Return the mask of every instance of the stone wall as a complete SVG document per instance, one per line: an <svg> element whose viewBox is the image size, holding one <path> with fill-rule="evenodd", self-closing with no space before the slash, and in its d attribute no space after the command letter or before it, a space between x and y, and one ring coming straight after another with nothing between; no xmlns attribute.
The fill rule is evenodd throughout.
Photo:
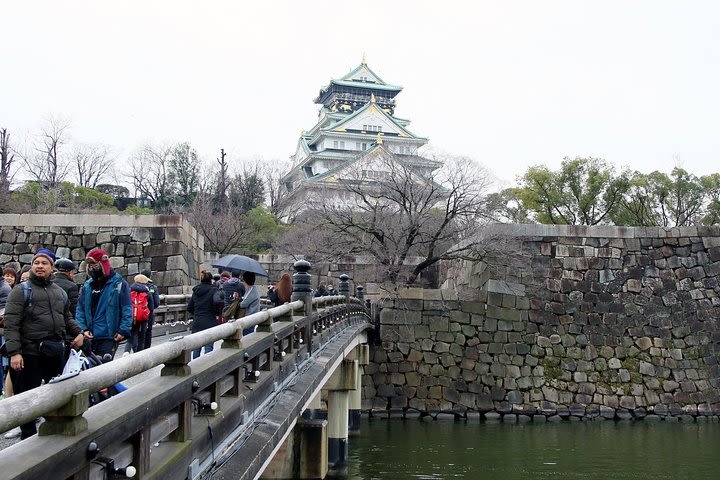
<svg viewBox="0 0 720 480"><path fill-rule="evenodd" d="M25 214L1 214L0 219L0 266L15 260L24 266L32 261L33 254L38 248L45 247L55 250L58 257L69 258L80 264L91 249L98 247L109 252L111 265L128 280L145 268L152 268L153 279L160 288L160 293L183 293L198 282L198 267L203 259L204 240L190 224L179 216L169 215L148 215L140 216L85 214L57 214L47 215ZM84 268L81 264L81 273L75 277L79 283L85 279Z"/></svg>
<svg viewBox="0 0 720 480"><path fill-rule="evenodd" d="M717 417L720 413L720 228L632 228L545 226L505 226L509 239L507 252L479 263L452 269L451 290L406 290L396 299L386 301L380 316L379 340L363 378L365 407L377 409L413 409L429 413L447 411L458 413L477 411L511 420L530 417L559 419L573 417L681 419Z"/></svg>

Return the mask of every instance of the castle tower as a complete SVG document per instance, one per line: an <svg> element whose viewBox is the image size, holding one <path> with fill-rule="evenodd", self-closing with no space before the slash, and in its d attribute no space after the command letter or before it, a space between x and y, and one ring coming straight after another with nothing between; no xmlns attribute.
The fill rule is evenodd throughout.
<svg viewBox="0 0 720 480"><path fill-rule="evenodd" d="M358 162L380 150L412 164L420 170L426 169L435 170L441 163L417 156L417 150L428 142L427 138L417 136L407 128L410 121L395 116L396 96L401 92L402 87L386 83L362 59L362 63L341 78L331 80L329 84L322 88L314 102L320 105L318 121L310 130L302 132L295 153L292 157L293 168L283 179L283 186L287 194L294 196L308 196L310 192L338 188L338 183L342 178L342 172L349 164Z"/></svg>

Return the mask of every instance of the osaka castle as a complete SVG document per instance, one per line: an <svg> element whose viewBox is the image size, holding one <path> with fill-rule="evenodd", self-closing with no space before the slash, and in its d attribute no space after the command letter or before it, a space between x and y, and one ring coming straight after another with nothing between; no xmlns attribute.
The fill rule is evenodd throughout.
<svg viewBox="0 0 720 480"><path fill-rule="evenodd" d="M321 89L314 102L320 105L317 123L310 129L301 133L292 161L292 168L283 178L282 183L286 196L290 197L295 205L300 201L327 201L331 197L343 196L343 185L350 181L357 181L360 171L364 181L381 178L384 173L382 165L389 161L399 161L417 171L419 175L432 172L442 163L418 156L418 149L427 143L429 139L417 135L409 130L409 120L395 116L396 98L403 87L387 83L369 67L363 58L361 64L342 77L332 80Z"/></svg>

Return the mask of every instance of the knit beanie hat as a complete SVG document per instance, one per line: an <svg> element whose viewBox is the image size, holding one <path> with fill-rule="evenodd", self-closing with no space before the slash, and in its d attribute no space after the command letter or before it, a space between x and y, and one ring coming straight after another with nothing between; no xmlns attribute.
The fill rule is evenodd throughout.
<svg viewBox="0 0 720 480"><path fill-rule="evenodd" d="M45 248L41 248L39 249L38 249L33 257L33 261L38 257L42 256L48 259L52 265L54 265L56 258L55 253L50 250Z"/></svg>
<svg viewBox="0 0 720 480"><path fill-rule="evenodd" d="M147 277L148 281L152 276L151 272L152 273L150 269L143 269L140 273L146 277Z"/></svg>
<svg viewBox="0 0 720 480"><path fill-rule="evenodd" d="M85 260L88 265L100 264L102 268L105 277L110 277L111 267L108 254L103 250L99 249L95 249L89 252Z"/></svg>

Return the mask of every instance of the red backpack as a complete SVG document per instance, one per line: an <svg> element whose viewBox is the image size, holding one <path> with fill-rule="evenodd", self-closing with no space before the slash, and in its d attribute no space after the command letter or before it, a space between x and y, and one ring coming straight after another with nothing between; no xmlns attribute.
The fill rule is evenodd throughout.
<svg viewBox="0 0 720 480"><path fill-rule="evenodd" d="M150 310L148 304L148 293L146 292L131 291L132 312L133 320L136 322L143 322L148 320L150 314Z"/></svg>

